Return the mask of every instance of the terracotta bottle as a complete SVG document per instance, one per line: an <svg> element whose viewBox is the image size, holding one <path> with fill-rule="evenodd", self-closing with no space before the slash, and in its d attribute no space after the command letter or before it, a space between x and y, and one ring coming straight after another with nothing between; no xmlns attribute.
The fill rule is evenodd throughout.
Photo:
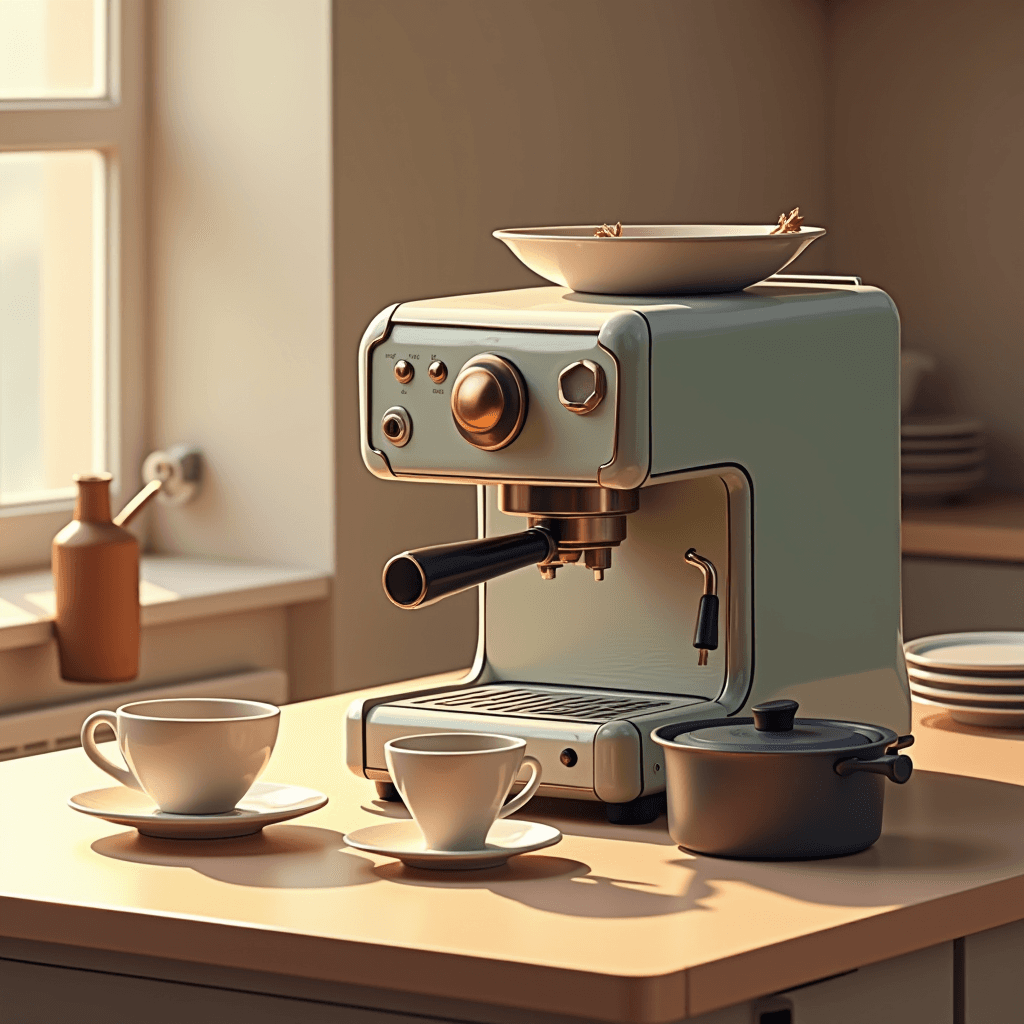
<svg viewBox="0 0 1024 1024"><path fill-rule="evenodd" d="M149 484L114 521L111 515L109 489L112 475L104 473L75 476L78 492L73 521L58 533L52 544L52 566L56 599L55 627L62 679L75 682L118 682L133 680L138 674L140 631L139 578L139 543L124 525L160 487Z"/></svg>

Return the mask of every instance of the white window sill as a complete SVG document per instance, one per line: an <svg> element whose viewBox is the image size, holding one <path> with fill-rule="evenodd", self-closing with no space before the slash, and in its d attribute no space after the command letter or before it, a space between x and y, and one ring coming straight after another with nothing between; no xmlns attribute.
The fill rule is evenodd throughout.
<svg viewBox="0 0 1024 1024"><path fill-rule="evenodd" d="M142 627L179 622L236 612L296 604L328 597L330 577L318 571L278 566L145 554L141 560L140 585ZM48 568L32 571L0 575L0 651L45 644L51 638L55 601L52 577Z"/></svg>

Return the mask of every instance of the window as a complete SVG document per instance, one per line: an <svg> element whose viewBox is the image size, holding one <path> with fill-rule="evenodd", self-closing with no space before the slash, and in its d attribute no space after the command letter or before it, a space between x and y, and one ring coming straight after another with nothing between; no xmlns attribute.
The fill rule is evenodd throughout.
<svg viewBox="0 0 1024 1024"><path fill-rule="evenodd" d="M0 570L47 562L51 536L69 519L76 473L107 470L115 475L115 497L125 498L134 488L142 456L141 338L143 325L142 211L143 207L143 0L0 0Z"/></svg>

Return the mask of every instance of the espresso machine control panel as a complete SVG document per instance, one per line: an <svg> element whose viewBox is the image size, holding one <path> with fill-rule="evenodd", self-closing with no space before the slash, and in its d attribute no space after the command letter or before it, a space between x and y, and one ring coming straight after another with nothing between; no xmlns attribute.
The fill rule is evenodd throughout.
<svg viewBox="0 0 1024 1024"><path fill-rule="evenodd" d="M427 479L441 477L467 482L548 480L589 485L601 483L620 454L637 456L617 436L623 392L646 395L649 352L627 352L622 359L596 332L514 331L393 322L382 337L363 341L362 373L364 459L378 476ZM646 475L646 455L635 470Z"/></svg>

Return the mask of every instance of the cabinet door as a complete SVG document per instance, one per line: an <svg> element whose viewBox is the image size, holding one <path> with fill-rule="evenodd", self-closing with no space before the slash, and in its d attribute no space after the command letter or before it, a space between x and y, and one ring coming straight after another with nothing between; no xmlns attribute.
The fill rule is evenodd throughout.
<svg viewBox="0 0 1024 1024"><path fill-rule="evenodd" d="M425 1024L427 1018L301 999L274 996L213 987L57 967L0 959L0 1024L118 1024L137 1020L146 1024L308 1024ZM432 1017L431 1024L445 1024L440 1018Z"/></svg>
<svg viewBox="0 0 1024 1024"><path fill-rule="evenodd" d="M786 1022L784 1014L766 1018L773 1024L860 1024L873 1020L898 1021L902 1024L953 1024L954 987L953 982L953 943L946 943L859 969L851 973L782 993L792 1004L791 1021ZM752 1024L759 1024L756 1007Z"/></svg>
<svg viewBox="0 0 1024 1024"><path fill-rule="evenodd" d="M963 941L963 986L964 1008L963 1024L1019 1024L1024 1018L1024 979L1021 974L1021 968L1024 963L1024 920L966 937Z"/></svg>

